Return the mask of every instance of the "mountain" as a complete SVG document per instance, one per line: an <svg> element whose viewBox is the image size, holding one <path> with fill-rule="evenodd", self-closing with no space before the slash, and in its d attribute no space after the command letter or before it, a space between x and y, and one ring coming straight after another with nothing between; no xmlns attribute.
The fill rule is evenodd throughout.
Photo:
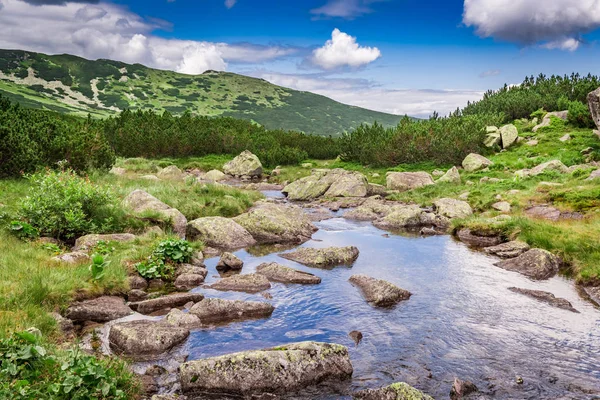
<svg viewBox="0 0 600 400"><path fill-rule="evenodd" d="M147 109L160 112L168 111L176 115L189 111L196 114L212 116L229 116L254 121L271 129L297 130L320 135L338 135L363 123L372 123L376 121L386 126L396 125L402 117L343 104L317 94L289 89L272 84L264 80L226 72L208 71L200 75L188 75L103 59L93 61L70 55L52 55L16 50L0 50L0 93L28 107L41 108L72 114L105 117L126 109Z"/></svg>

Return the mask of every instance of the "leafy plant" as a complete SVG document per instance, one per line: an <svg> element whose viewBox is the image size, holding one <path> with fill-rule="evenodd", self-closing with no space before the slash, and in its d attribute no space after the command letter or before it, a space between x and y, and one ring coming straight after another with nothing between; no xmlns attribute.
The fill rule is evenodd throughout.
<svg viewBox="0 0 600 400"><path fill-rule="evenodd" d="M97 243L94 247L94 252L95 254L99 254L105 256L109 255L115 251L115 247L110 244L112 243L105 241L101 240L97 242Z"/></svg>
<svg viewBox="0 0 600 400"><path fill-rule="evenodd" d="M125 400L136 391L132 376L123 362L113 359L109 361L81 353L77 350L56 350L42 343L40 337L31 332L26 331L14 334L7 338L0 340L0 399L65 399L104 399Z"/></svg>
<svg viewBox="0 0 600 400"><path fill-rule="evenodd" d="M141 276L147 279L158 279L165 278L169 279L173 274L175 269L173 264L179 264L189 262L193 254L194 249L187 240L180 239L168 239L160 242L154 250L147 260L140 262L136 265L136 269Z"/></svg>
<svg viewBox="0 0 600 400"><path fill-rule="evenodd" d="M12 221L10 224L10 231L18 237L22 239L34 239L39 237L39 231L31 225L25 222L19 221Z"/></svg>
<svg viewBox="0 0 600 400"><path fill-rule="evenodd" d="M54 243L42 243L41 246L43 249L48 251L54 255L57 255L62 253L62 250L60 246Z"/></svg>
<svg viewBox="0 0 600 400"><path fill-rule="evenodd" d="M105 261L104 257L100 254L94 254L92 257L92 263L89 268L92 275L93 280L100 280L104 276L106 267L109 265L110 261Z"/></svg>

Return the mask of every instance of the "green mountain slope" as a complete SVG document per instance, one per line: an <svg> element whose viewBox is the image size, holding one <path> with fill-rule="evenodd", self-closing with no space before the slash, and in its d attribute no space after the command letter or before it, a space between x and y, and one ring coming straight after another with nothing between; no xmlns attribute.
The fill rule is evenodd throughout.
<svg viewBox="0 0 600 400"><path fill-rule="evenodd" d="M225 72L208 71L201 75L190 76L169 71L152 69L139 64L132 65L110 60L92 61L69 55L51 55L15 50L0 50L0 93L28 107L43 108L65 113L103 117L116 113L124 109L149 109L180 114L186 111L202 115L217 116L230 116L254 121L271 129L297 130L320 135L338 135L363 123L371 123L375 121L387 126L395 125L402 117L341 104L326 97L307 92L298 91L274 85L263 80Z"/></svg>

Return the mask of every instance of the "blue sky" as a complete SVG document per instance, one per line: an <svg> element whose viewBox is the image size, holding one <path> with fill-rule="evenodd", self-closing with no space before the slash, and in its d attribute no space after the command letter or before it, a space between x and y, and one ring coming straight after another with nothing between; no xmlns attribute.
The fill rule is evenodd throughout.
<svg viewBox="0 0 600 400"><path fill-rule="evenodd" d="M435 110L443 114L480 97L485 90L521 82L525 75L599 72L600 0L545 0L541 8L538 0L308 0L303 1L267 0L79 0L72 2L61 0L0 0L0 47L25 49L50 53L72 53L88 58L109 58L187 73L200 73L207 69L225 70L262 78L283 86L320 93L342 102L393 113L427 116Z"/></svg>

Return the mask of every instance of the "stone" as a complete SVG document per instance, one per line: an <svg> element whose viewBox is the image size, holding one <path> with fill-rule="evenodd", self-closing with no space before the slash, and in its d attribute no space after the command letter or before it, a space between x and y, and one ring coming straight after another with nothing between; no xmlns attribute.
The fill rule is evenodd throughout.
<svg viewBox="0 0 600 400"><path fill-rule="evenodd" d="M286 195L289 200L302 201L312 200L324 195L330 186L329 182L322 179L324 175L323 173L313 173L312 175L299 179L285 186L282 192Z"/></svg>
<svg viewBox="0 0 600 400"><path fill-rule="evenodd" d="M529 208L525 210L525 214L530 217L544 219L554 221L558 221L561 215L561 211L553 207L547 206L535 206Z"/></svg>
<svg viewBox="0 0 600 400"><path fill-rule="evenodd" d="M528 140L525 144L528 146L532 146L530 147L537 146L539 142L539 141L535 139L531 139L533 140Z"/></svg>
<svg viewBox="0 0 600 400"><path fill-rule="evenodd" d="M227 176L222 172L218 170L212 170L210 171L209 171L204 175L202 179L206 181L213 182L219 182L225 180Z"/></svg>
<svg viewBox="0 0 600 400"><path fill-rule="evenodd" d="M190 290L199 286L203 283L205 279L205 275L197 274L191 274L185 273L177 276L174 282L174 285L177 290L184 291Z"/></svg>
<svg viewBox="0 0 600 400"><path fill-rule="evenodd" d="M313 164L311 163L302 163L301 166L303 168L305 168L309 169L313 167Z"/></svg>
<svg viewBox="0 0 600 400"><path fill-rule="evenodd" d="M243 261L233 254L228 252L224 252L221 256L219 261L216 266L216 270L220 271L237 270L241 270L243 266Z"/></svg>
<svg viewBox="0 0 600 400"><path fill-rule="evenodd" d="M450 169L441 177L437 180L437 183L451 183L460 184L461 182L461 178L458 170L455 166Z"/></svg>
<svg viewBox="0 0 600 400"><path fill-rule="evenodd" d="M362 274L353 275L348 279L351 283L359 288L367 301L371 304L378 307L387 307L392 306L403 300L410 299L411 293L394 285L387 281L373 278Z"/></svg>
<svg viewBox="0 0 600 400"><path fill-rule="evenodd" d="M270 316L275 308L270 304L265 302L230 300L211 298L206 298L190 307L189 312L197 316L202 323L217 322L228 322L238 320L257 318L265 318Z"/></svg>
<svg viewBox="0 0 600 400"><path fill-rule="evenodd" d="M476 247L489 247L498 245L503 242L502 238L498 235L493 233L474 231L467 228L462 228L457 233L458 238L463 242L471 246Z"/></svg>
<svg viewBox="0 0 600 400"><path fill-rule="evenodd" d="M386 184L388 189L393 190L405 191L415 189L434 184L435 183L431 175L426 172L388 172L386 178Z"/></svg>
<svg viewBox="0 0 600 400"><path fill-rule="evenodd" d="M150 194L138 189L133 191L125 198L123 202L126 207L131 209L135 214L142 215L149 212L156 212L163 218L169 221L174 233L180 237L185 239L187 221L186 217L178 210L169 206Z"/></svg>
<svg viewBox="0 0 600 400"><path fill-rule="evenodd" d="M429 396L418 390L403 382L399 382L383 388L377 389L368 389L357 392L353 396L354 399L365 400L434 400L433 397Z"/></svg>
<svg viewBox="0 0 600 400"><path fill-rule="evenodd" d="M459 200L467 201L469 199L470 193L471 192L462 192L458 197Z"/></svg>
<svg viewBox="0 0 600 400"><path fill-rule="evenodd" d="M108 337L110 348L117 353L125 355L137 359L143 359L149 356L156 356L168 351L185 340L189 335L190 331L186 328L173 326L168 324L154 321L142 320L132 321L114 324L110 329Z"/></svg>
<svg viewBox="0 0 600 400"><path fill-rule="evenodd" d="M138 289L133 289L128 292L127 296L127 300L130 302L137 302L142 301L147 299L148 295L144 290Z"/></svg>
<svg viewBox="0 0 600 400"><path fill-rule="evenodd" d="M473 393L478 392L477 386L473 383L469 381L464 381L455 377L450 393L450 400L460 400L465 398Z"/></svg>
<svg viewBox="0 0 600 400"><path fill-rule="evenodd" d="M541 164L533 168L528 172L527 176L536 176L549 171L555 171L561 173L568 173L568 168L559 160L552 160Z"/></svg>
<svg viewBox="0 0 600 400"><path fill-rule="evenodd" d="M140 179L148 180L149 181L153 181L157 182L161 180L155 175L149 174L145 175L140 176Z"/></svg>
<svg viewBox="0 0 600 400"><path fill-rule="evenodd" d="M127 170L123 168L118 167L114 167L108 172L110 173L117 176L122 176L126 174L127 172Z"/></svg>
<svg viewBox="0 0 600 400"><path fill-rule="evenodd" d="M546 250L533 248L517 257L496 263L495 265L506 270L518 272L534 280L544 280L553 277L558 272L561 262L559 258Z"/></svg>
<svg viewBox="0 0 600 400"><path fill-rule="evenodd" d="M516 293L522 294L526 296L530 297L538 301L546 303L554 307L564 309L572 312L579 313L572 305L568 300L561 298L557 298L551 293L543 291L512 287L508 289Z"/></svg>
<svg viewBox="0 0 600 400"><path fill-rule="evenodd" d="M495 126L487 126L486 129L486 133L493 133L498 132L499 128Z"/></svg>
<svg viewBox="0 0 600 400"><path fill-rule="evenodd" d="M387 195L387 189L386 187L382 185L369 183L367 189L367 195L370 196L377 196L375 195L383 196Z"/></svg>
<svg viewBox="0 0 600 400"><path fill-rule="evenodd" d="M75 251L77 252L73 252L65 253L51 258L53 261L62 263L75 265L84 263L91 262L91 258L87 253L81 252Z"/></svg>
<svg viewBox="0 0 600 400"><path fill-rule="evenodd" d="M600 307L600 286L583 286L579 288L583 291L583 293L584 297L588 297L596 306Z"/></svg>
<svg viewBox="0 0 600 400"><path fill-rule="evenodd" d="M175 394L165 394L161 395L153 395L151 399L152 400L188 400L188 397L186 396Z"/></svg>
<svg viewBox="0 0 600 400"><path fill-rule="evenodd" d="M184 393L205 393L224 394L248 398L253 394L277 393L284 394L329 380L345 380L352 376L353 370L347 347L335 344L312 342L303 342L283 345L268 349L242 352L183 363L180 368L181 385Z"/></svg>
<svg viewBox="0 0 600 400"><path fill-rule="evenodd" d="M201 325L200 319L195 315L191 313L187 313L175 308L176 309L172 309L165 317L163 321L170 325L180 327L196 327Z"/></svg>
<svg viewBox="0 0 600 400"><path fill-rule="evenodd" d="M184 174L177 166L173 165L171 165L161 170L156 174L159 179L164 180L183 180L184 176Z"/></svg>
<svg viewBox="0 0 600 400"><path fill-rule="evenodd" d="M589 109L593 120L598 128L600 130L600 87L587 95L587 100Z"/></svg>
<svg viewBox="0 0 600 400"><path fill-rule="evenodd" d="M218 248L229 249L236 249L248 247L257 244L255 240L247 230L232 219L221 217L205 217L191 221L187 226L187 235L190 240L196 240L204 242L205 245Z"/></svg>
<svg viewBox="0 0 600 400"><path fill-rule="evenodd" d="M321 278L309 273L297 270L275 263L263 263L257 267L257 273L265 276L269 281L292 284L317 284L321 283Z"/></svg>
<svg viewBox="0 0 600 400"><path fill-rule="evenodd" d="M539 129L545 127L550 126L552 119L551 117L553 117L561 119L566 121L568 118L568 111L559 111L555 112L552 112L546 113L542 120L542 122L533 127L532 130L535 134Z"/></svg>
<svg viewBox="0 0 600 400"><path fill-rule="evenodd" d="M368 193L368 183L366 177L362 174L358 172L339 170L335 169L327 175L327 178L332 180L331 186L328 189L323 196L331 198L334 197L365 197Z"/></svg>
<svg viewBox="0 0 600 400"><path fill-rule="evenodd" d="M74 325L72 320L65 318L57 312L54 312L50 314L55 321L56 321L57 325L62 333L69 335L73 334L74 329Z"/></svg>
<svg viewBox="0 0 600 400"><path fill-rule="evenodd" d="M560 138L559 141L564 142L569 141L571 138L570 134L566 134Z"/></svg>
<svg viewBox="0 0 600 400"><path fill-rule="evenodd" d="M451 219L458 218L466 218L472 215L473 211L470 205L466 201L448 198L443 198L437 200L433 203L436 209L436 212L440 215Z"/></svg>
<svg viewBox="0 0 600 400"><path fill-rule="evenodd" d="M600 169L599 169L592 171L590 175L586 180L593 180L599 178L600 178Z"/></svg>
<svg viewBox="0 0 600 400"><path fill-rule="evenodd" d="M497 146L501 145L501 137L500 133L498 131L486 134L484 141L484 145L489 148L493 148Z"/></svg>
<svg viewBox="0 0 600 400"><path fill-rule="evenodd" d="M260 177L263 173L263 167L258 157L249 151L245 150L231 161L227 163L223 166L223 172L226 174L237 177L245 176L254 177Z"/></svg>
<svg viewBox="0 0 600 400"><path fill-rule="evenodd" d="M208 272L203 263L199 264L182 264L177 268L175 276L179 276L185 274L201 275L204 279L207 276Z"/></svg>
<svg viewBox="0 0 600 400"><path fill-rule="evenodd" d="M342 169L334 169L330 170L314 170L310 176L302 178L285 186L282 192L291 200L303 201L315 199L322 196L327 197L363 197L367 196L368 190L368 183L365 177L361 173Z"/></svg>
<svg viewBox="0 0 600 400"><path fill-rule="evenodd" d="M425 229L432 226L439 229L439 230L444 231L451 226L451 222L449 218L436 214L432 212L423 212L420 216L420 224L426 228L421 229L422 232L429 233L433 234L433 232ZM435 234L439 234L437 230L435 230Z"/></svg>
<svg viewBox="0 0 600 400"><path fill-rule="evenodd" d="M252 273L254 274L234 275L224 278L209 287L213 289L223 291L238 291L250 293L257 293L271 288L271 285L266 277L260 274Z"/></svg>
<svg viewBox="0 0 600 400"><path fill-rule="evenodd" d="M247 212L235 218L234 221L247 230L258 243L262 244L285 243L294 243L299 244L308 241L317 229L313 224L307 214L300 208L296 206L264 202L260 202Z"/></svg>
<svg viewBox="0 0 600 400"><path fill-rule="evenodd" d="M492 204L492 208L498 211L505 213L510 213L511 209L511 206L509 202L505 201L502 201Z"/></svg>
<svg viewBox="0 0 600 400"><path fill-rule="evenodd" d="M82 236L77 239L73 248L73 251L81 251L86 252L92 249L100 242L129 242L135 240L136 236L132 234L128 233L119 233L117 234L93 234Z"/></svg>
<svg viewBox="0 0 600 400"><path fill-rule="evenodd" d="M183 306L190 301L195 303L200 301L205 297L199 293L177 293L156 298L130 304L130 307L141 314L150 314L160 310L174 308Z"/></svg>
<svg viewBox="0 0 600 400"><path fill-rule="evenodd" d="M502 148L506 149L512 145L517 141L518 137L518 131L515 125L509 124L503 126L499 129L500 137L501 135Z"/></svg>
<svg viewBox="0 0 600 400"><path fill-rule="evenodd" d="M379 214L378 214L368 207L361 206L344 213L343 217L347 219L359 221L373 221L379 218Z"/></svg>
<svg viewBox="0 0 600 400"><path fill-rule="evenodd" d="M421 216L423 211L420 207L413 205L409 205L405 206L394 206L391 212L382 218L379 219L374 222L375 226L381 229L387 229L394 230L420 226L421 224Z"/></svg>
<svg viewBox="0 0 600 400"><path fill-rule="evenodd" d="M126 305L123 298L114 296L104 296L93 299L72 303L67 309L65 313L65 317L76 322L92 321L101 323L110 321L124 317L133 313L132 309Z"/></svg>
<svg viewBox="0 0 600 400"><path fill-rule="evenodd" d="M497 256L501 258L512 258L517 257L530 249L530 247L527 243L520 241L509 241L511 242L502 243L498 245L493 246L484 248L483 251L488 254Z"/></svg>
<svg viewBox="0 0 600 400"><path fill-rule="evenodd" d="M478 154L472 153L467 155L465 159L463 160L462 165L465 171L470 172L478 171L487 167L494 164L493 162L486 158Z"/></svg>
<svg viewBox="0 0 600 400"><path fill-rule="evenodd" d="M358 346L362 340L363 339L363 335L362 332L355 330L353 331L351 331L348 335L355 343L356 346Z"/></svg>
<svg viewBox="0 0 600 400"><path fill-rule="evenodd" d="M346 247L312 248L301 248L292 252L281 254L279 256L308 266L322 268L328 268L343 265L350 265L359 257L359 250L353 246Z"/></svg>

